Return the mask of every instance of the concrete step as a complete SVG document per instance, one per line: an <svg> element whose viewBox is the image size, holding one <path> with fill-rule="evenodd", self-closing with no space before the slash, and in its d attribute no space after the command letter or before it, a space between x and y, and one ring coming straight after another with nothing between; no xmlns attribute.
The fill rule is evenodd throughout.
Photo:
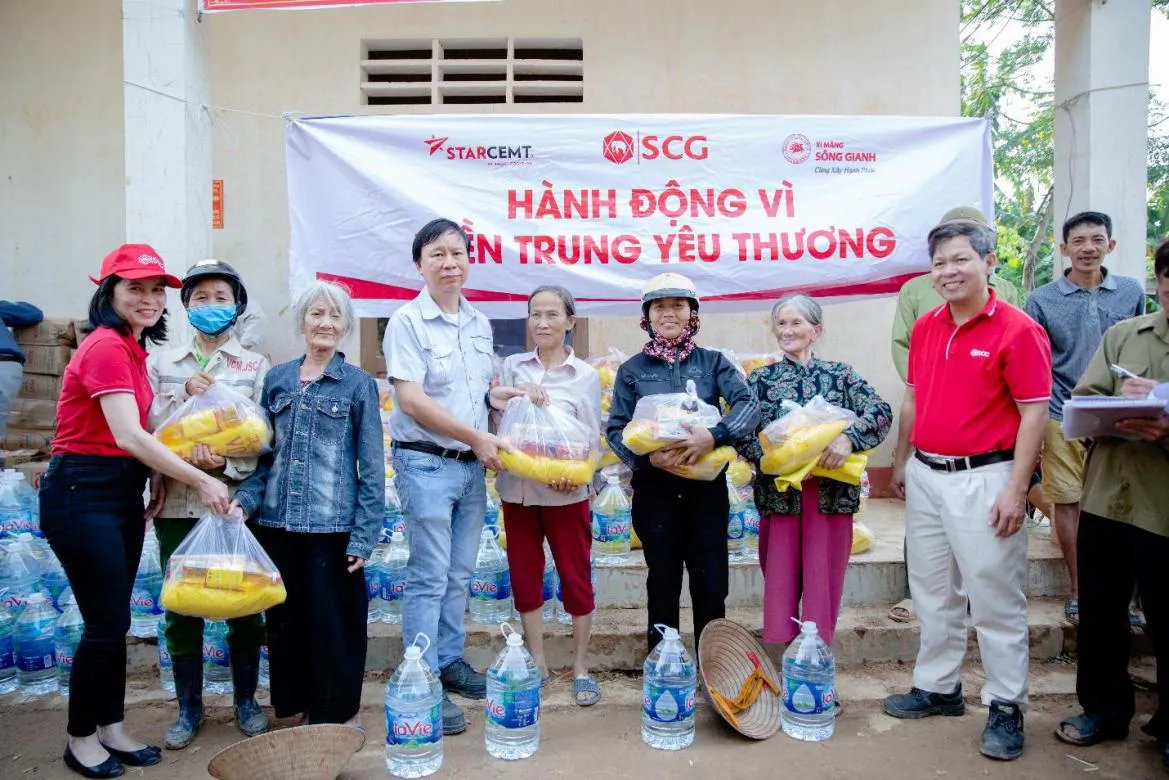
<svg viewBox="0 0 1169 780"><path fill-rule="evenodd" d="M888 605L862 607L847 607L841 612L834 644L839 668L858 669L867 664L885 662L913 663L920 642L917 621L901 624L887 618ZM590 647L591 667L599 671L639 672L646 653L646 612L642 609L601 609L595 615ZM1048 660L1076 650L1076 628L1063 620L1063 599L1034 598L1029 601L1030 655L1036 661ZM400 626L380 624L370 626L366 665L368 672L380 672L397 667L401 660L403 648ZM477 668L486 668L504 645L498 627L467 622L466 659ZM571 627L554 622L545 624L544 631L546 656L552 669L571 668L572 651ZM153 640L129 639L128 666L133 673L146 673L157 666L157 648ZM763 617L757 608L728 608L727 617L751 629L760 638ZM683 610L681 630L689 647L694 648L690 610ZM968 632L968 651L972 659L979 657L973 629ZM1150 649L1143 643L1134 643L1136 655L1147 655Z"/></svg>
<svg viewBox="0 0 1169 780"><path fill-rule="evenodd" d="M906 572L903 554L905 527L904 503L893 499L872 499L856 519L868 525L875 533L876 542L868 552L852 556L846 574L843 599L844 606L889 606L904 598L906 591ZM1028 529L1030 541L1027 592L1030 597L1065 597L1071 590L1060 550L1052 542L1049 525L1044 524ZM628 562L619 566L597 566L597 608L627 609L641 607L647 603L645 561L641 551L633 551ZM727 608L760 608L762 604L763 578L758 562L731 563ZM682 605L689 607L688 583L684 581Z"/></svg>

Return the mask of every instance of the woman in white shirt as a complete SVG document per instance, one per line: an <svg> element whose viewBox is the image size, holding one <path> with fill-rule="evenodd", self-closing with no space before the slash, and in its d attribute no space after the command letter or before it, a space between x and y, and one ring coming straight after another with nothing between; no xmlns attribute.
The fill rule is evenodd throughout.
<svg viewBox="0 0 1169 780"><path fill-rule="evenodd" d="M543 645L542 580L545 563L543 543L546 538L559 575L565 610L573 617L575 698L578 705L589 706L600 700L600 688L588 671L587 652L594 602L590 574L590 550L591 546L589 486L562 482L545 485L500 472L496 484L502 502L508 542L507 550L515 608L520 613L527 644L546 681L548 674ZM492 393L506 396L508 387L521 390L538 406L548 404L580 420L599 441L600 427L600 381L595 369L575 357L565 338L575 325L575 300L569 291L559 286L539 286L528 299L528 329L536 350L510 356L504 361L499 385Z"/></svg>

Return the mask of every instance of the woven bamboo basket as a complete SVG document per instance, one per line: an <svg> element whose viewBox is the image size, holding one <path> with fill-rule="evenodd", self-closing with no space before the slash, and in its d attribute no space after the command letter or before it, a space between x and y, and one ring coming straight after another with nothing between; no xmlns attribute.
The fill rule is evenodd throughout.
<svg viewBox="0 0 1169 780"><path fill-rule="evenodd" d="M753 652L759 660L761 668L774 683L780 685L780 677L761 644L746 627L726 619L716 619L705 626L699 641L700 668L705 692L713 689L730 699L736 698L741 687L755 668L748 654ZM778 696L764 687L750 707L736 716L738 723L733 723L708 693L707 697L713 708L727 724L743 735L752 739L761 740L769 738L779 730L781 701Z"/></svg>
<svg viewBox="0 0 1169 780"><path fill-rule="evenodd" d="M351 757L364 746L365 734L357 728L339 725L322 724L296 727L271 732L236 743L220 752L209 761L208 770L210 775L221 780L335 780Z"/></svg>

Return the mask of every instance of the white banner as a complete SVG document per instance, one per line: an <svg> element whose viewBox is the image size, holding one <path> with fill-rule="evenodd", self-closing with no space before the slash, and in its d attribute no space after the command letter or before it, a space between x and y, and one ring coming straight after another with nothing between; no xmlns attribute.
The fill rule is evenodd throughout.
<svg viewBox="0 0 1169 780"><path fill-rule="evenodd" d="M637 315L642 284L657 273L676 270L695 280L706 312L763 309L779 295L800 290L824 299L893 294L906 279L928 270L925 235L947 209L971 204L993 214L989 123L981 119L861 116L622 115L424 116L322 117L291 122L286 133L291 232L290 284L294 294L315 277L340 281L350 287L360 316L387 316L423 286L410 254L413 234L432 217L447 217L462 225L472 238L471 270L464 294L490 318L526 317L526 295L539 284L563 284L576 295L580 315Z"/></svg>

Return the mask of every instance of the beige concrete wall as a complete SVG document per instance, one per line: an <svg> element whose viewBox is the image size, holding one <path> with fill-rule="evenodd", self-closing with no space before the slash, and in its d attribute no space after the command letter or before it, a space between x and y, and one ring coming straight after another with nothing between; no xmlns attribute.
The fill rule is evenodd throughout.
<svg viewBox="0 0 1169 780"><path fill-rule="evenodd" d="M124 241L124 197L121 3L102 0L0 0L0 297L34 301L51 315L82 316L93 288L85 275L96 273L103 254Z"/></svg>
<svg viewBox="0 0 1169 780"><path fill-rule="evenodd" d="M447 112L703 112L952 115L958 111L958 3L954 0L819 0L723 0L717 3L681 3L673 0L501 0L466 4L408 4L293 12L244 12L207 16L201 25L209 41L212 103L252 113L216 111L214 177L225 181L225 228L214 233L215 254L237 264L248 278L250 291L271 315L270 351L277 360L292 356L299 346L288 312L287 260L288 226L282 111L297 111L309 115L383 112L389 108L365 106L359 87L362 38L580 37L584 45L585 97L583 104L445 106ZM53 288L72 312L85 303L85 278L100 251L120 241L123 225L120 4L111 0L0 0L0 140L6 153L0 161L0 263L19 266L7 289L34 299L48 282L41 261L55 261ZM822 355L851 362L895 404L899 398L898 384L887 354L893 301L889 299L830 306ZM771 351L774 344L761 313L705 317L701 343L746 352ZM631 318L591 321L591 347L595 353L612 345L635 350L644 338ZM431 107L402 106L395 111L432 111ZM172 258L180 269L192 258Z"/></svg>

